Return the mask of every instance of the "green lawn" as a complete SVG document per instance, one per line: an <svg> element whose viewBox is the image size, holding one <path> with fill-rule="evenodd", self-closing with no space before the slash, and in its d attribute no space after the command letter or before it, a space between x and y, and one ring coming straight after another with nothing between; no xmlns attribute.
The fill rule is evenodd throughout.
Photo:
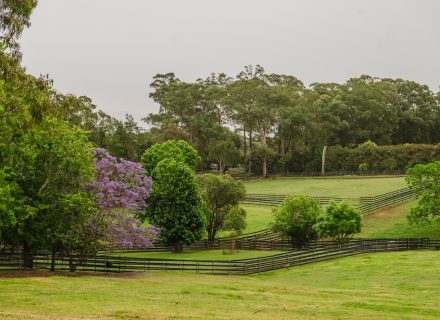
<svg viewBox="0 0 440 320"><path fill-rule="evenodd" d="M240 250L232 252L230 249L226 248L223 250L214 250L192 251L185 251L181 253L163 252L137 252L119 253L114 255L130 257L145 258L172 259L199 260L230 260L247 259L282 253L284 252L279 251L266 251L244 250Z"/></svg>
<svg viewBox="0 0 440 320"><path fill-rule="evenodd" d="M244 183L248 194L297 194L302 193L311 196L336 197L353 198L358 198L361 196L372 196L403 188L407 186L404 177L338 177L334 178L280 178L265 180L252 181Z"/></svg>
<svg viewBox="0 0 440 320"><path fill-rule="evenodd" d="M14 277L0 278L0 319L212 319L355 319L440 319L440 251L412 251L407 252L379 253L339 259L250 276L218 276L176 272L161 272L114 276L62 276Z"/></svg>
<svg viewBox="0 0 440 320"><path fill-rule="evenodd" d="M436 239L440 239L440 220L433 221L429 224L417 225L410 225L407 218L411 208L417 205L416 200L397 206L393 207L373 213L369 214L364 217L364 225L362 233L361 233L356 236L363 237L388 238L400 237L405 238L411 238L427 237Z"/></svg>
<svg viewBox="0 0 440 320"><path fill-rule="evenodd" d="M440 219L429 224L415 225L409 225L407 218L411 208L415 206L417 202L414 200L409 202L373 213L364 216L364 224L362 232L355 236L360 237L391 238L400 237L404 238L409 237L426 237L440 239ZM274 207L263 205L241 205L247 210L247 219L248 227L245 231L245 233L253 232L267 228L272 219L272 210Z"/></svg>
<svg viewBox="0 0 440 320"><path fill-rule="evenodd" d="M269 223L273 221L273 216L272 211L274 207L270 206L262 205L242 204L241 206L245 209L247 213L246 220L247 224L247 228L245 229L244 233L249 233L258 231L264 229L268 228Z"/></svg>

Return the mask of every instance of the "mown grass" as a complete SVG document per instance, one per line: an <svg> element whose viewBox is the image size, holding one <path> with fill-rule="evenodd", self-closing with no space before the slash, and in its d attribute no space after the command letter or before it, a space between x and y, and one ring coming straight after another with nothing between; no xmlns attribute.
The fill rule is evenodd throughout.
<svg viewBox="0 0 440 320"><path fill-rule="evenodd" d="M372 196L381 194L403 188L407 186L404 177L337 177L325 178L280 178L265 180L252 181L244 183L248 194L284 194L288 195L300 193L311 196L333 197L354 198L358 198L361 196Z"/></svg>
<svg viewBox="0 0 440 320"><path fill-rule="evenodd" d="M407 217L412 207L417 206L417 201L414 200L406 203L365 215L363 219L363 225L362 232L356 235L356 237L391 238L412 238L427 237L435 239L440 239L440 220L434 220L427 224L413 225L409 224ZM253 232L267 228L273 218L272 211L274 207L262 205L242 205L247 211L247 219L248 227L245 232Z"/></svg>
<svg viewBox="0 0 440 320"><path fill-rule="evenodd" d="M417 201L413 200L404 204L385 209L374 213L368 214L364 217L364 226L362 232L356 236L361 237L386 238L414 238L427 237L435 239L440 239L440 220L434 220L426 224L413 225L409 224L407 217L411 209L417 205Z"/></svg>
<svg viewBox="0 0 440 320"><path fill-rule="evenodd" d="M266 251L244 250L233 250L226 248L219 250L204 250L202 251L198 250L190 251L192 250L185 251L181 253L165 252L132 252L114 253L113 255L128 257L145 258L168 259L198 260L229 260L248 259L282 253L281 251Z"/></svg>
<svg viewBox="0 0 440 320"><path fill-rule="evenodd" d="M241 206L245 209L247 214L246 217L247 226L244 233L249 233L258 231L264 229L268 228L269 223L273 221L273 215L272 210L276 207L270 206L262 205L242 204Z"/></svg>
<svg viewBox="0 0 440 320"><path fill-rule="evenodd" d="M177 272L140 273L130 277L101 276L73 277L61 275L50 276L0 278L0 319L212 319L400 319L440 319L440 251L411 251L409 252L379 253L339 259L250 276L216 276Z"/></svg>

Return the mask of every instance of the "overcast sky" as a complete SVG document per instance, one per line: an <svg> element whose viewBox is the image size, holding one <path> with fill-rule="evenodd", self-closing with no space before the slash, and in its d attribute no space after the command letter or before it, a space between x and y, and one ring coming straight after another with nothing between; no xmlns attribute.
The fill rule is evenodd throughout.
<svg viewBox="0 0 440 320"><path fill-rule="evenodd" d="M440 88L440 0L302 0L97 0L39 0L39 4L33 14L31 28L24 32L22 39L23 63L32 75L47 74L54 80L55 88L62 92L89 96L103 110L113 116L122 119L126 113L132 113L138 121L149 112L157 112L158 106L148 98L149 86L155 73L175 72L181 80L191 81L208 76L212 72L223 72L235 76L246 64L261 64L267 71L295 75L307 85L314 82L343 82L349 78L365 74L381 77L403 78L426 84L435 92Z"/></svg>

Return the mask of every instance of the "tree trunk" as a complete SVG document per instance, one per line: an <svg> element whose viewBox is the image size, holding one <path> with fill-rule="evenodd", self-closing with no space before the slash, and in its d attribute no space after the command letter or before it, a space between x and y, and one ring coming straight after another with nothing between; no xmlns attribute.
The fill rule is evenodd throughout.
<svg viewBox="0 0 440 320"><path fill-rule="evenodd" d="M29 244L27 241L23 241L23 267L26 269L32 269L33 267L33 258L30 245Z"/></svg>
<svg viewBox="0 0 440 320"><path fill-rule="evenodd" d="M263 161L263 165L262 169L263 173L263 177L266 178L268 174L267 165L267 142L266 131L263 129L261 129L260 132L260 136L261 144L263 148L264 152Z"/></svg>
<svg viewBox="0 0 440 320"><path fill-rule="evenodd" d="M328 146L325 145L323 148L322 154L322 158L321 175L324 176L325 174L325 163L327 150Z"/></svg>
<svg viewBox="0 0 440 320"><path fill-rule="evenodd" d="M181 253L183 251L183 247L181 241L176 241L175 244L174 248L174 252L179 253Z"/></svg>
<svg viewBox="0 0 440 320"><path fill-rule="evenodd" d="M52 247L51 258L51 262L50 271L55 271L55 259L56 251L56 247L54 244Z"/></svg>
<svg viewBox="0 0 440 320"><path fill-rule="evenodd" d="M249 130L249 169L248 169L250 174L251 173L252 157L252 130Z"/></svg>
<svg viewBox="0 0 440 320"><path fill-rule="evenodd" d="M244 159L246 159L247 151L247 146L246 133L245 126L243 123L243 133L244 149Z"/></svg>
<svg viewBox="0 0 440 320"><path fill-rule="evenodd" d="M69 271L71 272L75 272L78 265L79 264L75 263L74 259L70 254L69 259Z"/></svg>
<svg viewBox="0 0 440 320"><path fill-rule="evenodd" d="M265 179L268 175L267 168L267 155L265 154L263 158L263 176Z"/></svg>

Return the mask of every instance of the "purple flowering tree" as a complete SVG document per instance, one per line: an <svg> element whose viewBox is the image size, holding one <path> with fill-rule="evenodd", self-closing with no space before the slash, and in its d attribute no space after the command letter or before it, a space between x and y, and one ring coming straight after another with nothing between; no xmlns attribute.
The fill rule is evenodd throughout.
<svg viewBox="0 0 440 320"><path fill-rule="evenodd" d="M138 220L134 217L144 215L146 207L146 200L151 192L151 178L144 175L144 170L140 164L122 159L118 159L112 156L104 148L97 148L95 156L96 170L96 175L91 187L96 193L96 199L100 217L104 222L105 228L103 233L105 241L112 247L119 247L126 248L139 247L139 248L152 246L154 239L159 235L159 229L153 226L145 226Z"/></svg>

